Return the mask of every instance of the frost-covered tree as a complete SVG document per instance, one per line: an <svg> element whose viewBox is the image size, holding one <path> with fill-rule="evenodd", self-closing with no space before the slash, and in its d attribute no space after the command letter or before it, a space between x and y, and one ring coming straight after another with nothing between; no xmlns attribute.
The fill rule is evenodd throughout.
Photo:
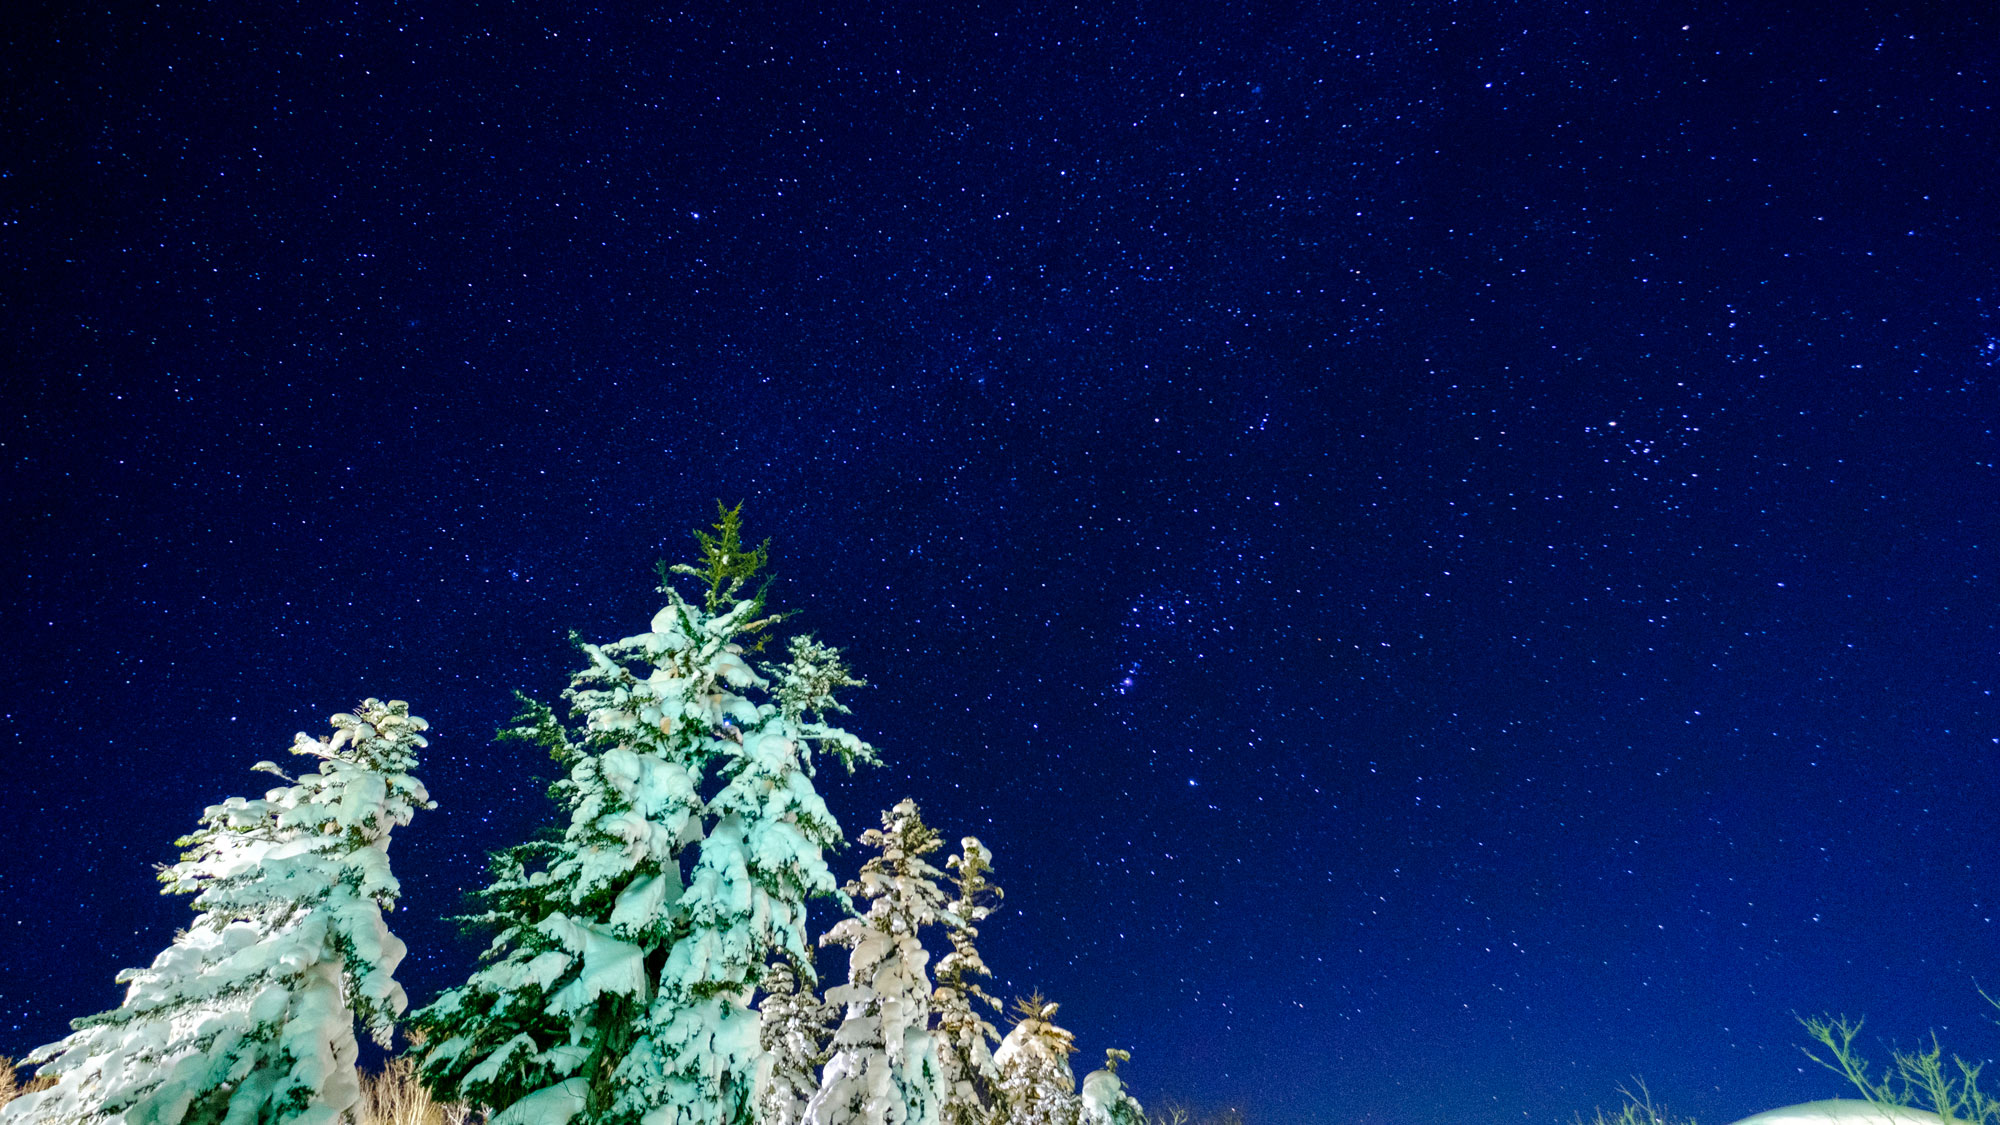
<svg viewBox="0 0 2000 1125"><path fill-rule="evenodd" d="M256 799L232 798L206 810L200 829L182 839L183 859L160 874L168 893L193 893L197 918L148 967L118 974L128 991L120 1008L76 1021L74 1034L29 1056L56 1085L9 1102L0 1115L10 1125L63 1125L117 1121L125 1125L336 1125L360 1100L355 1019L385 1046L407 999L392 975L406 952L383 921L400 893L386 856L391 832L432 804L413 771L427 725L402 702L369 699L354 713L335 715L329 739L298 734L291 752L318 759L318 769ZM261 761L256 768L284 777L275 764Z"/></svg>
<svg viewBox="0 0 2000 1125"><path fill-rule="evenodd" d="M1037 995L1016 1002L1017 1021L994 1055L1001 1077L1002 1119L1006 1125L1078 1125L1081 1108L1068 1056L1075 1051L1073 1035L1052 1021L1058 1006Z"/></svg>
<svg viewBox="0 0 2000 1125"><path fill-rule="evenodd" d="M1082 1082L1080 1118L1082 1125L1147 1125L1148 1120L1142 1106L1126 1089L1117 1072L1120 1064L1131 1059L1128 1051L1108 1048L1105 1066L1089 1073Z"/></svg>
<svg viewBox="0 0 2000 1125"><path fill-rule="evenodd" d="M792 661L772 674L776 704L763 704L755 722L729 734L737 745L723 756L722 770L729 780L707 807L714 819L682 905L688 928L666 962L653 1012L662 1029L621 1067L621 1078L640 1089L662 1074L671 1116L648 1125L724 1125L753 1119L760 1022L750 1006L753 988L771 952L800 964L808 958L806 898L833 894L837 887L822 858L823 849L843 843L839 829L810 782L810 746L829 740L849 763L869 749L852 736L803 717L836 705L830 692L853 683L834 650L800 637L791 646Z"/></svg>
<svg viewBox="0 0 2000 1125"><path fill-rule="evenodd" d="M804 900L837 890L821 854L843 837L811 783L814 754L829 751L849 767L874 758L865 742L823 721L839 688L858 685L834 650L801 636L791 643L789 662L755 671L745 658L761 649L776 618L744 587L767 563L769 542L751 551L740 543L739 510L723 509L713 535L697 532L703 566L661 567L661 591L669 600L645 632L607 645L581 645L588 664L565 694L580 726L572 731L546 706L531 703L517 735L540 742L570 771L551 791L569 817L560 839L531 842L499 854L476 921L495 931L486 966L417 1015L428 1037L421 1073L437 1095L494 1109L494 1125L560 1125L578 1116L594 1125L741 1125L753 1121L759 1023L749 1004L762 967L773 953L803 961L808 951ZM694 576L703 586L701 603L687 602L671 585L673 574Z"/></svg>
<svg viewBox="0 0 2000 1125"><path fill-rule="evenodd" d="M797 968L787 960L768 965L758 986L764 995L759 1003L761 1056L757 1089L757 1125L799 1125L807 1105L818 1086L818 1069L825 1061L832 1009L811 991L814 977L809 967Z"/></svg>
<svg viewBox="0 0 2000 1125"><path fill-rule="evenodd" d="M819 1086L805 1112L805 1125L938 1125L943 1096L943 1076L935 1040L929 1028L932 988L920 931L943 920L946 899L937 882L942 873L924 858L942 845L937 834L923 823L915 802L906 799L882 815L883 827L862 833L862 844L878 850L844 891L868 904L865 915L840 920L820 943L847 947L850 956L847 984L828 990L827 1001L845 1008Z"/></svg>
<svg viewBox="0 0 2000 1125"><path fill-rule="evenodd" d="M960 853L947 860L958 894L947 906L943 919L952 949L938 962L933 1003L938 1018L935 1030L944 1089L940 1117L943 1125L985 1125L998 1103L999 1078L991 1047L998 1037L994 1026L979 1013L979 1004L997 1012L1001 1006L979 983L992 976L975 946L979 924L991 915L1003 892L989 881L991 853L975 836L962 838Z"/></svg>

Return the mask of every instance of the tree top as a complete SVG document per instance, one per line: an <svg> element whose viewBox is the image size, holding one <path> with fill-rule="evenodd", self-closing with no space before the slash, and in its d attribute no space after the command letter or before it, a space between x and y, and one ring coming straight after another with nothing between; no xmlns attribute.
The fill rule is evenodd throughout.
<svg viewBox="0 0 2000 1125"><path fill-rule="evenodd" d="M732 509L717 499L718 518L709 533L696 528L692 533L700 545L700 566L677 564L670 566L663 561L658 566L663 592L669 584L668 574L684 574L698 578L704 585L705 610L716 614L738 601L745 584L768 566L770 538L752 549L745 549L741 540L741 501ZM768 574L751 599L755 604L753 614L762 612L765 592L770 581Z"/></svg>

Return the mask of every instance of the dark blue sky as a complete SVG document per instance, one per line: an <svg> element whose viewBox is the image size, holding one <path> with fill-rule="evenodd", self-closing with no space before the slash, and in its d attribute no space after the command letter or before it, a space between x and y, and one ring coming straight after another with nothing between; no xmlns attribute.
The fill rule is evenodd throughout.
<svg viewBox="0 0 2000 1125"><path fill-rule="evenodd" d="M886 767L823 787L852 835L906 793L947 836L982 835L1008 898L982 943L1008 994L1048 992L1091 1061L1122 1045L1140 1098L1240 1106L1253 1124L1567 1122L1639 1075L1668 1106L1711 1123L1843 1091L1799 1057L1793 1013L1846 1012L1905 1046L1927 1031L1980 1058L2000 1045L1975 985L2000 986L1995 417L2000 417L1994 21L1971 6L1110 3L1068 6L715 4L649 13L539 4L34 5L0 34L1 685L9 862L0 868L0 1050L20 1053L116 1000L115 971L150 959L188 915L150 877L209 802L261 788L248 767L365 695L406 697L435 734L423 773L441 804L397 838L407 982L420 1002L467 973L472 952L446 924L488 851L546 822L549 762L491 737L517 690L553 699L576 662L564 639L634 633L657 607L649 570L725 497L774 540L775 599L867 676L849 724L884 750Z"/></svg>

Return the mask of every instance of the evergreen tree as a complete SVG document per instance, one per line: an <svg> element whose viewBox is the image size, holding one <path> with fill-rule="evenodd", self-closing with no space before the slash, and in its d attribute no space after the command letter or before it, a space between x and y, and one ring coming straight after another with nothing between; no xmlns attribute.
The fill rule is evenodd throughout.
<svg viewBox="0 0 2000 1125"><path fill-rule="evenodd" d="M757 1125L800 1125L807 1104L818 1087L818 1069L826 1060L827 1025L833 1010L812 992L813 975L809 967L795 968L790 962L782 961L768 965L758 987L764 993L759 1005L762 1064L758 1072Z"/></svg>
<svg viewBox="0 0 2000 1125"><path fill-rule="evenodd" d="M988 881L991 854L977 838L968 836L961 840L961 853L947 860L959 894L947 906L944 921L952 950L939 960L933 1006L938 1014L936 1033L945 1095L940 1114L942 1125L984 1125L998 1104L999 1076L990 1051L998 1037L994 1026L981 1015L974 1001L998 1012L1000 1006L978 981L992 976L974 944L979 932L977 926L993 912L992 900L1003 898L1002 890Z"/></svg>
<svg viewBox="0 0 2000 1125"><path fill-rule="evenodd" d="M865 915L842 919L821 941L849 949L848 983L828 991L827 1000L845 1008L821 1082L805 1112L805 1125L938 1125L943 1096L943 1074L930 1028L931 988L920 930L943 920L945 899L936 882L942 873L923 858L941 846L938 835L922 822L916 803L906 799L883 815L883 828L864 832L861 843L880 850L864 864L858 879L844 888L849 895L869 903Z"/></svg>
<svg viewBox="0 0 2000 1125"><path fill-rule="evenodd" d="M1075 1051L1073 1035L1052 1022L1058 1006L1037 995L1016 1002L1017 1020L994 1055L1001 1076L1002 1118L1006 1125L1078 1125L1081 1108L1068 1058Z"/></svg>
<svg viewBox="0 0 2000 1125"><path fill-rule="evenodd" d="M160 873L168 893L194 893L195 921L146 969L125 970L117 979L129 987L120 1008L76 1021L74 1034L29 1056L56 1085L8 1103L0 1115L10 1125L66 1125L115 1119L127 1125L336 1125L360 1099L355 1018L384 1046L407 999L392 975L406 952L382 919L400 894L387 857L390 833L432 803L412 773L427 725L402 702L369 699L355 713L334 715L327 740L298 734L292 752L320 760L316 771L256 799L233 798L206 810L200 829L181 839L183 859ZM284 777L272 762L256 768Z"/></svg>
<svg viewBox="0 0 2000 1125"><path fill-rule="evenodd" d="M836 891L821 854L843 838L811 783L813 754L830 751L849 767L874 758L867 744L824 721L839 688L858 685L834 650L804 637L793 640L789 662L755 672L744 657L762 649L776 617L765 613L763 590L743 592L768 561L768 543L747 551L740 542L739 509L723 509L713 535L697 532L703 566L661 567L663 607L646 632L607 645L581 645L588 663L565 694L580 727L572 732L547 706L531 703L514 735L543 743L570 772L551 792L569 815L560 840L531 842L499 854L476 922L496 931L486 966L417 1015L428 1037L421 1072L438 1097L494 1108L494 1125L561 1125L575 1116L602 1125L745 1125L753 1119L759 1024L748 1003L762 967L773 952L800 960L808 953L804 900ZM688 603L670 584L676 573L702 583L702 604ZM713 799L701 797L710 782L721 783Z"/></svg>
<svg viewBox="0 0 2000 1125"><path fill-rule="evenodd" d="M1129 1052L1115 1048L1107 1050L1105 1066L1086 1075L1082 1083L1080 1119L1083 1125L1147 1125L1148 1120L1142 1106L1125 1088L1117 1072L1120 1064L1130 1059Z"/></svg>

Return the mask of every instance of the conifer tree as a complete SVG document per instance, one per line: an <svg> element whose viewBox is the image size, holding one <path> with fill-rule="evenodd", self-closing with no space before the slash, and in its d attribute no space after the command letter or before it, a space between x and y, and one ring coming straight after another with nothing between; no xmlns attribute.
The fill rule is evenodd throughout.
<svg viewBox="0 0 2000 1125"><path fill-rule="evenodd" d="M567 728L548 707L531 702L515 735L541 742L570 772L551 792L569 816L561 840L531 842L499 854L476 921L497 932L484 967L417 1016L428 1037L421 1073L438 1096L495 1109L494 1125L560 1125L578 1116L599 1125L746 1125L753 1120L759 1025L749 1000L769 955L806 956L805 899L837 890L821 851L842 842L841 832L812 785L814 754L831 752L849 767L874 758L866 743L824 721L839 688L858 685L834 650L803 636L792 641L789 662L755 672L745 658L762 649L776 617L765 612L764 590L744 591L768 561L768 543L746 550L740 540L740 507L722 509L713 534L697 532L702 565L660 568L667 602L646 632L603 646L581 645L588 664L565 693L579 727ZM701 582L701 604L684 600L670 583L677 573Z"/></svg>
<svg viewBox="0 0 2000 1125"><path fill-rule="evenodd" d="M813 974L809 966L796 967L787 960L768 965L758 986L764 995L759 1003L762 1064L758 1072L757 1125L799 1125L809 1100L818 1088L818 1069L825 1061L831 1008L812 993Z"/></svg>
<svg viewBox="0 0 2000 1125"><path fill-rule="evenodd" d="M961 852L948 860L958 894L948 905L943 919L952 948L938 963L933 1005L938 1015L936 1032L944 1089L940 1118L943 1125L985 1125L998 1104L999 1076L992 1055L992 1045L998 1038L995 1027L981 1015L974 1001L998 1012L1000 1006L978 981L992 976L974 944L980 923L990 916L1003 892L989 881L991 853L976 837L967 836L961 840Z"/></svg>
<svg viewBox="0 0 2000 1125"><path fill-rule="evenodd" d="M1045 1001L1039 994L1016 1002L1017 1021L994 1055L1001 1076L1002 1118L1006 1125L1078 1125L1081 1108L1068 1058L1075 1050L1073 1035L1052 1021L1058 1005Z"/></svg>
<svg viewBox="0 0 2000 1125"><path fill-rule="evenodd" d="M821 945L840 945L850 950L847 984L828 990L827 1001L845 1008L820 1085L805 1111L805 1125L938 1125L943 1096L943 1078L936 1043L929 1029L931 986L920 931L943 919L945 900L937 882L942 873L923 857L941 847L938 835L924 823L914 802L906 799L883 814L883 828L865 831L861 843L880 851L865 863L858 878L843 890L868 904L865 915L843 919L821 940Z"/></svg>
<svg viewBox="0 0 2000 1125"><path fill-rule="evenodd" d="M1119 1065L1131 1058L1128 1051L1108 1048L1105 1066L1089 1073L1082 1082L1080 1118L1082 1125L1147 1125L1148 1120L1142 1106L1126 1089L1118 1072Z"/></svg>
<svg viewBox="0 0 2000 1125"><path fill-rule="evenodd" d="M387 858L390 833L432 803L412 773L427 725L402 702L369 699L354 713L335 715L330 739L298 734L291 752L318 759L318 769L257 799L233 798L206 810L201 827L181 840L183 859L160 873L167 893L193 893L197 918L145 969L124 970L117 979L129 987L120 1008L76 1021L75 1033L28 1056L56 1085L9 1102L0 1115L10 1125L59 1125L116 1120L126 1125L336 1125L360 1100L355 1019L385 1046L407 999L392 975L406 952L383 921L400 893ZM256 768L284 777L275 764L261 761Z"/></svg>

